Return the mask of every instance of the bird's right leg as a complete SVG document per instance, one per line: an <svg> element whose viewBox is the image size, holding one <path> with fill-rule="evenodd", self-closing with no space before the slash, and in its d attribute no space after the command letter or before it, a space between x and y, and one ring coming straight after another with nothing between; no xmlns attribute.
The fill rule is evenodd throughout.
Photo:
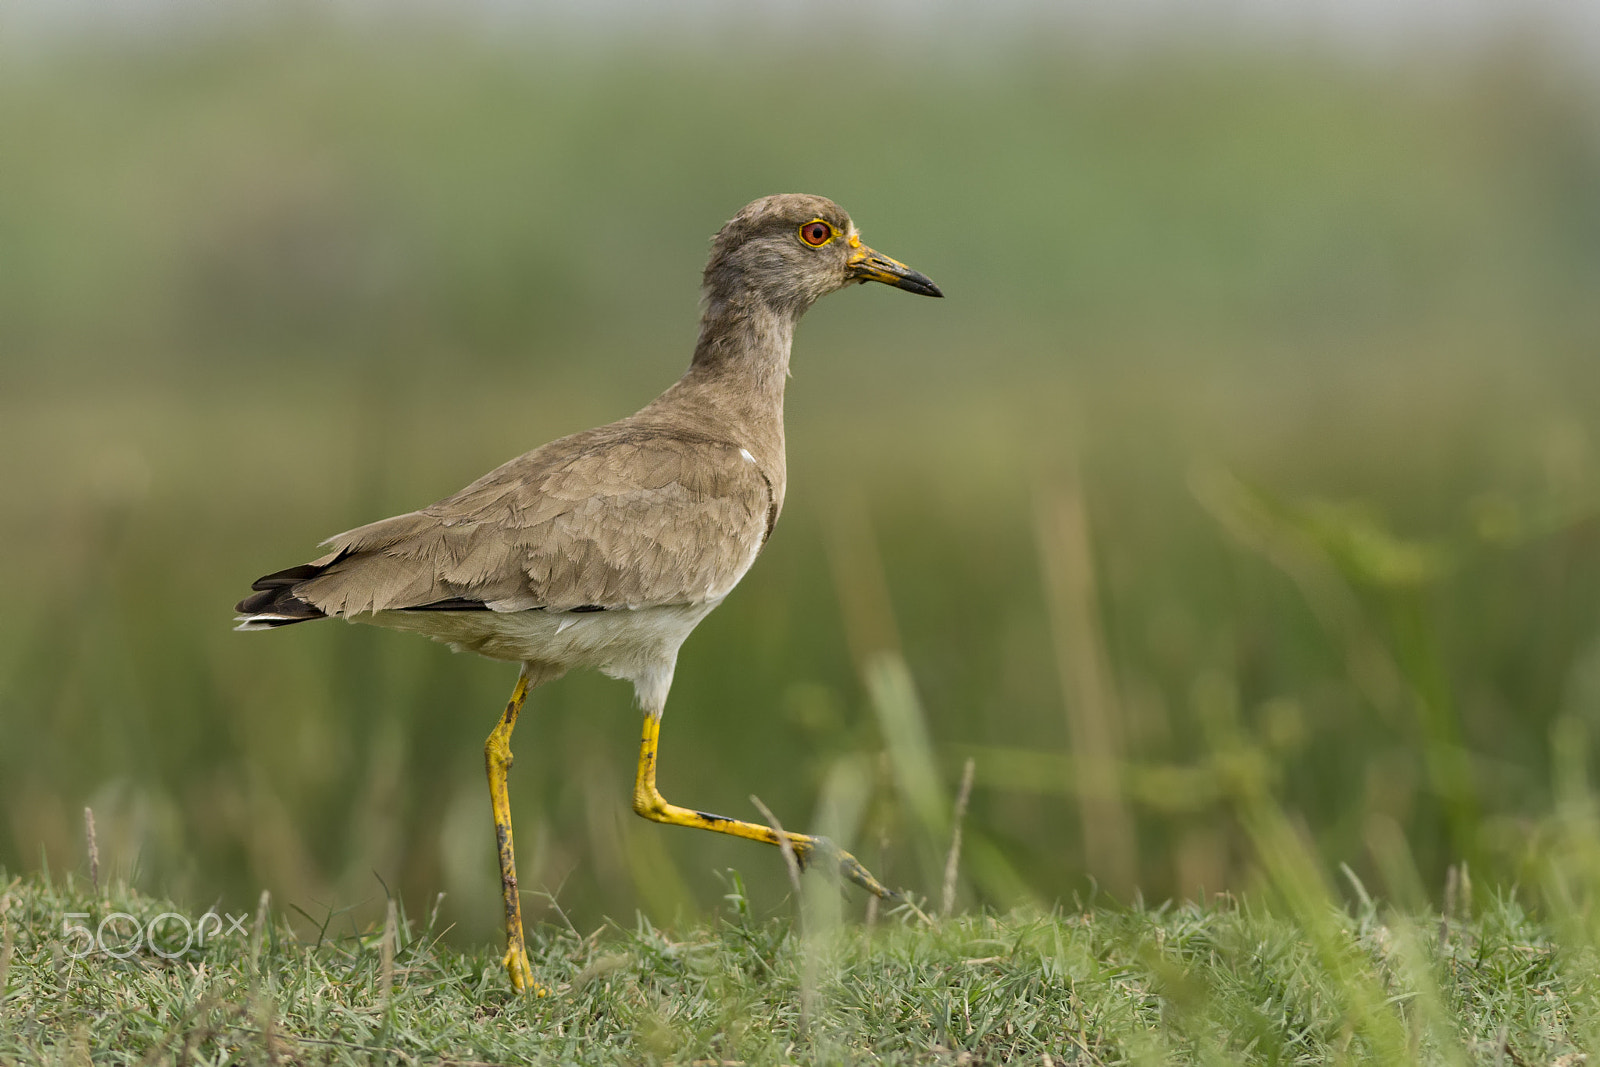
<svg viewBox="0 0 1600 1067"><path fill-rule="evenodd" d="M779 832L771 827L681 807L667 802L657 788L656 777L661 711L645 710L642 740L634 793L634 811L652 821L709 830L778 846L780 842ZM844 877L880 898L900 901L901 896L883 885L851 854L839 848L826 838L786 831L782 835L794 850L802 866L820 859L835 865Z"/></svg>
<svg viewBox="0 0 1600 1067"><path fill-rule="evenodd" d="M530 665L524 665L510 699L500 719L485 743L485 756L497 842L505 915L508 948L503 961L513 988L519 992L532 990L543 996L547 990L534 982L525 946L514 854L507 779L507 773L513 762L510 740L519 713L530 688Z"/></svg>

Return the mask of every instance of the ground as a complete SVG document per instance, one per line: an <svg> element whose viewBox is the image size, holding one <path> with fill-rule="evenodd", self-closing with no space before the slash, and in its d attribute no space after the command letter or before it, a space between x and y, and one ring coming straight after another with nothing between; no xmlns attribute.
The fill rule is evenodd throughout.
<svg viewBox="0 0 1600 1067"><path fill-rule="evenodd" d="M869 926L828 915L826 886L808 886L807 905L796 918L755 919L734 874L723 914L668 932L641 920L588 932L551 924L531 931L530 951L543 996L514 996L490 945L464 952L447 947L430 919L395 909L393 925L341 932L341 915L324 915L298 936L275 910L212 919L204 946L195 944L196 911L117 887L96 895L80 880L15 879L7 891L0 1062L11 1063L874 1063L1393 1063L1576 1064L1597 1017L1593 954L1559 950L1552 931L1506 896L1479 902L1474 914L1399 916L1372 902L1318 910L1223 898L1198 905L1064 907L1038 913L972 914L928 921L905 912L885 913Z"/></svg>

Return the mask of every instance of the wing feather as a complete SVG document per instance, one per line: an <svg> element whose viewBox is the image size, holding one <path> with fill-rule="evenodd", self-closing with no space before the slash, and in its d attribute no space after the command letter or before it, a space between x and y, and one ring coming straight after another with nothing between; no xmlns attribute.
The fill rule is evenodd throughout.
<svg viewBox="0 0 1600 1067"><path fill-rule="evenodd" d="M349 530L324 542L333 551L316 562L319 572L294 586L294 595L329 614L348 615L462 600L486 602L495 610L572 609L580 606L633 607L700 602L727 594L751 563L765 538L776 505L769 480L732 444L677 430L615 425L557 441L515 459L433 506Z"/></svg>

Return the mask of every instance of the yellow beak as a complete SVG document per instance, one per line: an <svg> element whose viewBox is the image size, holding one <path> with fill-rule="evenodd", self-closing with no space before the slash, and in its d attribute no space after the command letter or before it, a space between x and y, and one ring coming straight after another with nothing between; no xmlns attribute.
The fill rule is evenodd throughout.
<svg viewBox="0 0 1600 1067"><path fill-rule="evenodd" d="M881 254L861 243L858 236L852 235L849 243L854 250L847 260L847 272L852 279L862 282L876 281L915 293L933 297L943 297L942 292L936 284L925 275L888 256Z"/></svg>

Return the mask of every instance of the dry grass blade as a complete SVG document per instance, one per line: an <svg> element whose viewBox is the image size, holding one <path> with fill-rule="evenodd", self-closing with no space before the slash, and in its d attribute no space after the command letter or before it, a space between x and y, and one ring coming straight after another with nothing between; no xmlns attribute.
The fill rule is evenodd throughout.
<svg viewBox="0 0 1600 1067"><path fill-rule="evenodd" d="M380 999L387 1007L392 993L397 937L398 933L397 908L394 898L390 898L387 903L385 920L380 949L381 957Z"/></svg>
<svg viewBox="0 0 1600 1067"><path fill-rule="evenodd" d="M100 863L95 822L92 808L86 806L83 813L85 826L86 848L91 884L95 895L99 896L99 871Z"/></svg>
<svg viewBox="0 0 1600 1067"><path fill-rule="evenodd" d="M962 841L962 829L975 776L975 759L969 756L965 762L961 781L952 816L952 826L951 843L945 866L941 907L941 916L948 916L952 913L955 901Z"/></svg>
<svg viewBox="0 0 1600 1067"><path fill-rule="evenodd" d="M1438 938L1441 948L1447 948L1450 942L1451 924L1455 916L1459 886L1459 868L1453 864L1447 868L1442 910L1440 917Z"/></svg>
<svg viewBox="0 0 1600 1067"><path fill-rule="evenodd" d="M800 864L792 844L781 824L773 813L756 795L752 794L750 800L776 834L779 846L783 854L798 904L803 905ZM800 1005L799 1032L802 1036L810 1030L811 1021L815 1015L815 988L814 981L809 974L809 966L814 960L812 953L807 952L807 974L802 975ZM802 937L805 933L804 909L800 908Z"/></svg>
<svg viewBox="0 0 1600 1067"><path fill-rule="evenodd" d="M4 1004L10 967L14 949L14 935L10 922L0 917L0 1005Z"/></svg>
<svg viewBox="0 0 1600 1067"><path fill-rule="evenodd" d="M250 961L252 973L258 970L265 930L268 917L270 901L270 891L263 889L258 900L258 906L254 921L251 938Z"/></svg>
<svg viewBox="0 0 1600 1067"><path fill-rule="evenodd" d="M801 870L797 855L784 829L773 813L756 795L752 794L750 800L777 836L779 847L784 857L793 889L798 897L801 890L800 874Z"/></svg>

